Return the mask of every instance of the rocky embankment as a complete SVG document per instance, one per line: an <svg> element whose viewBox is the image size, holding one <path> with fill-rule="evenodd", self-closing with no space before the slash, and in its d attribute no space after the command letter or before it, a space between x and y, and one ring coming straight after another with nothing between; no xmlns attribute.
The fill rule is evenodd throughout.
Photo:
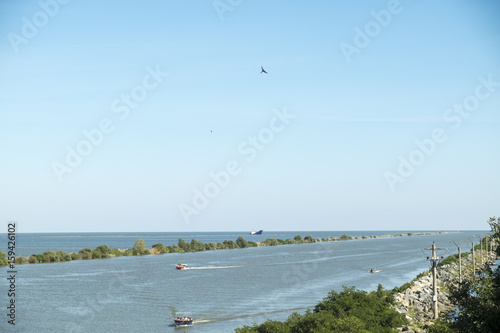
<svg viewBox="0 0 500 333"><path fill-rule="evenodd" d="M410 287L404 291L396 294L395 299L398 303L396 310L401 313L405 314L412 324L420 326L431 325L431 321L434 317L433 303L432 300L433 288L432 269L410 283ZM437 267L438 310L440 317L455 311L455 305L450 302L448 291L450 286L459 284L459 266L458 262ZM483 263L490 262L496 257L491 252L479 251L475 251L476 273L486 268L485 264L481 265L481 254L483 257ZM472 277L472 253L462 256L462 280ZM414 331L409 326L401 329L407 332L422 332L417 327Z"/></svg>

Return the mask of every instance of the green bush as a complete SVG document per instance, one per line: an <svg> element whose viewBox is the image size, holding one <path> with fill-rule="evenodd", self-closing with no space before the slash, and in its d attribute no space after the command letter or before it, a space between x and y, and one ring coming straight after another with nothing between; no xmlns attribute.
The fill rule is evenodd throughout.
<svg viewBox="0 0 500 333"><path fill-rule="evenodd" d="M137 253L135 255L138 253L142 254L146 249L145 242L143 239L138 239L135 244L134 243L133 249L137 251Z"/></svg>
<svg viewBox="0 0 500 333"><path fill-rule="evenodd" d="M263 242L262 243L263 245L268 246L276 246L280 245L280 243L277 239L273 238L269 238L267 239Z"/></svg>
<svg viewBox="0 0 500 333"><path fill-rule="evenodd" d="M98 250L101 254L101 258L109 258L112 253L112 252L111 248L107 245L101 245L95 248L97 249L94 250Z"/></svg>
<svg viewBox="0 0 500 333"><path fill-rule="evenodd" d="M177 245L182 251L183 252L189 252L191 251L190 244L186 242L182 239L178 239L178 243Z"/></svg>
<svg viewBox="0 0 500 333"><path fill-rule="evenodd" d="M212 242L205 244L205 249L208 250L216 250L217 248L217 244L213 242Z"/></svg>
<svg viewBox="0 0 500 333"><path fill-rule="evenodd" d="M246 326L236 329L236 333L279 332L285 333L298 332L336 332L340 333L349 332L359 333L378 332L393 332L394 328L408 324L405 316L399 313L392 308L394 301L392 294L388 291L383 290L380 284L375 292L367 292L344 287L342 292L331 291L321 302L317 304L313 311L307 310L303 316L296 313L291 314L286 322L273 321L269 320L260 325Z"/></svg>
<svg viewBox="0 0 500 333"><path fill-rule="evenodd" d="M92 259L98 259L102 258L102 255L101 251L100 251L96 249L92 251Z"/></svg>
<svg viewBox="0 0 500 333"><path fill-rule="evenodd" d="M14 262L15 260L15 264L24 264L28 263L28 259L24 257L20 256L16 256Z"/></svg>
<svg viewBox="0 0 500 333"><path fill-rule="evenodd" d="M93 255L92 254L92 249L90 248L84 248L79 251L78 254L80 254L82 259L87 260L88 260L92 259Z"/></svg>
<svg viewBox="0 0 500 333"><path fill-rule="evenodd" d="M190 250L196 252L205 251L205 244L201 242L197 241L194 239L192 239L191 242L190 246Z"/></svg>
<svg viewBox="0 0 500 333"><path fill-rule="evenodd" d="M32 256L29 256L28 261L31 265L32 264L38 263L38 260L35 255L30 255Z"/></svg>
<svg viewBox="0 0 500 333"><path fill-rule="evenodd" d="M304 237L304 241L308 243L314 243L317 241L310 235L308 235Z"/></svg>
<svg viewBox="0 0 500 333"><path fill-rule="evenodd" d="M3 266L7 266L9 264L7 258L7 254L5 252L1 251L0 252L0 267Z"/></svg>
<svg viewBox="0 0 500 333"><path fill-rule="evenodd" d="M244 238L240 236L241 237L238 237L236 241L237 247L241 248L245 248L248 247L248 243Z"/></svg>
<svg viewBox="0 0 500 333"><path fill-rule="evenodd" d="M454 255L449 256L443 260L442 260L438 263L438 267L440 267L444 265L450 265L448 264L458 263L458 254L454 254Z"/></svg>

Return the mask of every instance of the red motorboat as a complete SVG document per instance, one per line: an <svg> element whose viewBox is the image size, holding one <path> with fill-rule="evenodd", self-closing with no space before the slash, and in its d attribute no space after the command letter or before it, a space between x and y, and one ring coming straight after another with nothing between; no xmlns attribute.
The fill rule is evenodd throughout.
<svg viewBox="0 0 500 333"><path fill-rule="evenodd" d="M185 264L178 263L176 267L176 269L181 270L186 268L188 266Z"/></svg>

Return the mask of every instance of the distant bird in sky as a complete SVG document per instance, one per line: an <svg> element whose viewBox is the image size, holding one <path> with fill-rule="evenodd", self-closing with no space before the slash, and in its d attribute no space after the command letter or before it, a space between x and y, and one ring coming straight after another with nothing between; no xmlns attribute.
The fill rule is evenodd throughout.
<svg viewBox="0 0 500 333"><path fill-rule="evenodd" d="M212 133L213 133L213 130L209 131Z"/></svg>
<svg viewBox="0 0 500 333"><path fill-rule="evenodd" d="M269 74L264 70L264 69L261 65L261 73Z"/></svg>

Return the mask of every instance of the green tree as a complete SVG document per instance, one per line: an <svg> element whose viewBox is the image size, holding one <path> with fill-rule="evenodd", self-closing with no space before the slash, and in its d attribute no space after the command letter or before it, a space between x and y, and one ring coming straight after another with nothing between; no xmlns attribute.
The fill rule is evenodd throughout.
<svg viewBox="0 0 500 333"><path fill-rule="evenodd" d="M349 316L354 316L358 318L365 324L365 328L371 332L390 332L392 328L401 326L407 322L404 315L397 312L391 306L395 303L391 293L383 290L381 285L379 285L377 291L369 293L355 289L354 287L348 288L344 286L342 292L331 291L328 296L315 307L314 312L326 311L336 317L343 318Z"/></svg>
<svg viewBox="0 0 500 333"><path fill-rule="evenodd" d="M45 256L42 254L37 254L39 255L34 255L37 259L39 263L41 263L45 262Z"/></svg>
<svg viewBox="0 0 500 333"><path fill-rule="evenodd" d="M355 333L367 333L371 332L365 329L365 324L358 318L354 316L335 317L334 315L325 311L308 313L304 316L292 328L292 332L319 332L346 333L350 332Z"/></svg>
<svg viewBox="0 0 500 333"><path fill-rule="evenodd" d="M145 242L143 239L138 239L132 248L136 250L138 254L142 254L146 249Z"/></svg>
<svg viewBox="0 0 500 333"><path fill-rule="evenodd" d="M101 257L104 258L109 258L112 253L112 252L111 248L107 245L101 245L95 248L97 249L94 250L98 250L100 251L102 255Z"/></svg>
<svg viewBox="0 0 500 333"><path fill-rule="evenodd" d="M253 327L245 325L243 328L238 328L234 331L237 333L291 333L290 327L285 323L277 321L268 320L260 325L254 325Z"/></svg>
<svg viewBox="0 0 500 333"><path fill-rule="evenodd" d="M248 247L248 243L244 238L240 236L241 237L238 237L236 241L237 247L241 248L245 248Z"/></svg>
<svg viewBox="0 0 500 333"><path fill-rule="evenodd" d="M224 244L224 248L227 249L232 249L237 248L237 246L235 242L231 240L226 240L222 243Z"/></svg>
<svg viewBox="0 0 500 333"><path fill-rule="evenodd" d="M32 255L28 257L28 261L31 265L32 264L38 263L38 260L35 255Z"/></svg>
<svg viewBox="0 0 500 333"><path fill-rule="evenodd" d="M2 251L0 251L0 267L3 266L7 266L9 263L8 262L6 253Z"/></svg>
<svg viewBox="0 0 500 333"><path fill-rule="evenodd" d="M468 279L463 282L461 286L452 288L452 299L458 306L458 311L455 320L460 332L475 332L488 333L499 332L500 324L500 267L493 272L487 271L483 274L472 279ZM491 236L494 240L496 244L500 244L500 219L493 217L488 220L491 230ZM496 254L500 254L499 246Z"/></svg>
<svg viewBox="0 0 500 333"><path fill-rule="evenodd" d="M201 242L197 241L194 239L192 239L191 242L190 247L191 251L195 251L197 252L201 251L205 251L205 244L204 244Z"/></svg>
<svg viewBox="0 0 500 333"><path fill-rule="evenodd" d="M18 257L15 257L15 264L24 264L28 263L28 259L24 257L20 256L16 256Z"/></svg>
<svg viewBox="0 0 500 333"><path fill-rule="evenodd" d="M295 241L299 243L302 243L303 241L303 239L301 235L296 235L294 238Z"/></svg>
<svg viewBox="0 0 500 333"><path fill-rule="evenodd" d="M60 261L67 261L65 260L69 257L67 257L67 253L63 252L65 251L59 250L55 252L57 258L58 256L59 260ZM71 260L71 259L72 258L68 259Z"/></svg>
<svg viewBox="0 0 500 333"><path fill-rule="evenodd" d="M275 246L280 245L280 242L276 239L272 238L268 238L270 239L266 239L263 243L262 241L263 245L270 246Z"/></svg>
<svg viewBox="0 0 500 333"><path fill-rule="evenodd" d="M57 256L53 251L47 250L49 251L45 251L43 254L45 258L44 262L59 262L59 256Z"/></svg>
<svg viewBox="0 0 500 333"><path fill-rule="evenodd" d="M182 239L178 239L178 246L182 251L183 252L190 252L191 250L190 244L186 242Z"/></svg>
<svg viewBox="0 0 500 333"><path fill-rule="evenodd" d="M216 250L217 248L217 244L213 243L215 242L211 242L206 244L205 245L205 249L208 250Z"/></svg>
<svg viewBox="0 0 500 333"><path fill-rule="evenodd" d="M315 243L316 241L311 235L307 235L306 237L305 235L304 241L310 243Z"/></svg>
<svg viewBox="0 0 500 333"><path fill-rule="evenodd" d="M87 260L92 259L92 249L90 248L83 248L85 249L81 249L78 253L81 255L82 259Z"/></svg>
<svg viewBox="0 0 500 333"><path fill-rule="evenodd" d="M165 246L161 243L157 243L153 245L152 248L156 249L160 254L167 253L168 253L168 251Z"/></svg>
<svg viewBox="0 0 500 333"><path fill-rule="evenodd" d="M405 316L397 312L392 307L394 303L393 295L388 291L383 290L379 284L377 291L369 293L345 287L341 293L332 291L315 307L314 311L307 310L303 316L293 312L285 322L267 321L260 325L246 326L235 331L238 333L270 332L297 333L322 332L346 333L393 332L393 328L400 327L407 323Z"/></svg>
<svg viewBox="0 0 500 333"><path fill-rule="evenodd" d="M96 249L92 250L92 259L98 259L102 258L102 254L100 250Z"/></svg>

